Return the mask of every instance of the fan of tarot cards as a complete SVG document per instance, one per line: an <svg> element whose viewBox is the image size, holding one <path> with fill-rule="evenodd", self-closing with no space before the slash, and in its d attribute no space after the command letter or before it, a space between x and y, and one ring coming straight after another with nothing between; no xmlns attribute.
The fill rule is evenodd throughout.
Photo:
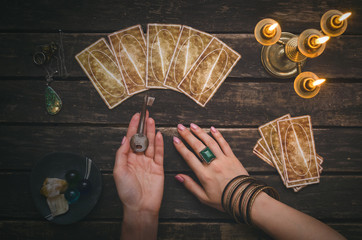
<svg viewBox="0 0 362 240"><path fill-rule="evenodd" d="M323 162L323 158L316 153L311 121L310 116L292 117L288 114L281 117L259 127L259 131L262 137L257 143L253 150L254 153L265 162L277 170L284 184L288 188L293 188L294 191L297 192L304 187L311 184L319 183L320 175L323 169L321 166Z"/></svg>
<svg viewBox="0 0 362 240"><path fill-rule="evenodd" d="M76 59L106 104L111 109L118 105L131 96L151 88L170 89L186 94L198 104L204 107L212 97L241 57L240 55L218 39L209 34L184 25L164 24L147 24L147 42L140 24L133 26L108 35L109 45L103 37L76 55Z"/></svg>

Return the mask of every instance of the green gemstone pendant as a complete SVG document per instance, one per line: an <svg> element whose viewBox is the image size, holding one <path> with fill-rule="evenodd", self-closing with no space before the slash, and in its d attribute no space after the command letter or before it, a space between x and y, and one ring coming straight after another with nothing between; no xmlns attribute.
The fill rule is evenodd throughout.
<svg viewBox="0 0 362 240"><path fill-rule="evenodd" d="M62 106L62 102L60 98L56 92L55 93L54 89L49 86L47 86L45 90L45 103L47 112L51 115L55 115L56 114L60 111Z"/></svg>

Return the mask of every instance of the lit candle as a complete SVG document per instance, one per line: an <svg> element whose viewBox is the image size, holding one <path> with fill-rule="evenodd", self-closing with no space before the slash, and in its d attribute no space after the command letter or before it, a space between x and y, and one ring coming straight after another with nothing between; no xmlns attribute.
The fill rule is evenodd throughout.
<svg viewBox="0 0 362 240"><path fill-rule="evenodd" d="M323 44L331 38L328 36L322 36L314 35L310 35L308 38L307 43L309 48L315 49L319 48L321 44Z"/></svg>
<svg viewBox="0 0 362 240"><path fill-rule="evenodd" d="M274 37L275 36L277 32L276 29L278 25L278 23L273 23L272 25L268 24L263 27L262 34L263 34L265 38L269 39Z"/></svg>
<svg viewBox="0 0 362 240"><path fill-rule="evenodd" d="M331 26L334 28L339 28L343 26L343 21L344 21L349 17L351 16L351 12L347 12L349 13L346 13L342 15L334 15L331 19Z"/></svg>
<svg viewBox="0 0 362 240"><path fill-rule="evenodd" d="M305 78L303 84L303 88L307 91L313 91L315 90L317 86L319 86L325 82L327 80L325 79L319 79L315 80L312 78Z"/></svg>
<svg viewBox="0 0 362 240"><path fill-rule="evenodd" d="M322 44L328 41L330 38L329 36L322 36L324 37L320 37L314 40L316 41L314 43L318 45L318 44Z"/></svg>
<svg viewBox="0 0 362 240"><path fill-rule="evenodd" d="M352 13L350 12L348 12L344 14L338 18L338 21L341 22L345 20L349 17L350 17Z"/></svg>
<svg viewBox="0 0 362 240"><path fill-rule="evenodd" d="M278 23L275 23L271 25L267 30L268 32L272 32L278 25Z"/></svg>
<svg viewBox="0 0 362 240"><path fill-rule="evenodd" d="M322 84L327 80L325 79L317 79L319 80L315 80L312 84L314 86L318 86Z"/></svg>

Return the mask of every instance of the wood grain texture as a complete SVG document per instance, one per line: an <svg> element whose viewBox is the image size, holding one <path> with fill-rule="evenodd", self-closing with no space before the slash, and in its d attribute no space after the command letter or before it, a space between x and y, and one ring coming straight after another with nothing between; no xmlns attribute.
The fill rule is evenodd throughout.
<svg viewBox="0 0 362 240"><path fill-rule="evenodd" d="M68 239L101 239L105 240L112 239L118 239L121 233L121 221L82 222L66 226L61 226L42 221L21 221L17 222L13 221L0 221L0 237L3 239L24 239L33 240L51 239L55 240ZM265 234L245 225L240 225L228 223L160 223L158 233L158 239L161 240L188 239L193 240L204 239L213 239L215 240L226 239L230 240L235 239L269 239ZM349 234L359 233L352 224Z"/></svg>
<svg viewBox="0 0 362 240"><path fill-rule="evenodd" d="M0 162L0 170L28 170L32 168L36 162L48 153L57 151L72 152L84 155L90 157L102 171L110 171L113 169L115 153L127 129L122 127L78 126L0 126L0 132L1 136L0 145L0 152L3 154ZM315 129L314 134L317 153L321 155L325 160L323 164L323 173L336 172L362 173L362 160L360 152L360 140L362 137L362 129L336 128L338 129ZM238 128L230 129L220 128L219 130L230 144L235 154L249 172L269 173L271 172L277 174L276 170L265 163L252 153L253 148L260 136L256 128L251 128L242 129ZM167 128L161 127L157 129L163 133L165 144L165 159L164 164L166 172L185 171L190 172L190 169L175 149L172 142L172 136L178 136L176 128Z"/></svg>
<svg viewBox="0 0 362 240"><path fill-rule="evenodd" d="M9 239L20 240L24 239L33 240L49 240L47 239L60 240L67 239L71 240L84 239L101 239L105 240L112 239L118 239L121 233L121 221L83 221L75 224L64 226L55 225L45 221L0 221L0 235L1 239ZM269 237L254 228L242 224L226 223L202 222L192 222L188 223L178 222L160 222L158 230L158 240L165 240L183 239L194 240L204 239L213 240L235 240L270 239ZM362 224L354 223L340 224L342 223L332 223L327 224L339 232L349 240L360 239L362 232Z"/></svg>
<svg viewBox="0 0 362 240"><path fill-rule="evenodd" d="M347 219L355 221L361 221L362 205L362 190L360 187L362 183L362 176L322 176L321 181L319 184L309 186L297 193L285 188L282 183L279 176L257 176L257 178L276 188L280 195L281 201L297 209L318 219L325 220L340 220ZM202 204L178 182L174 178L174 174L166 174L165 179L165 189L160 214L160 219L169 220L181 219L189 221L196 220L212 220L216 221L221 220L231 220L231 217L214 209ZM24 172L14 173L1 172L0 175L0 186L3 191L7 193L0 196L0 218L13 219L35 219L39 220L43 219L36 209L31 196L29 184L29 173ZM112 174L103 174L103 191L98 203L86 218L87 220L112 219L118 219L122 217L122 210L121 203L116 192Z"/></svg>
<svg viewBox="0 0 362 240"><path fill-rule="evenodd" d="M294 91L292 81L277 83L250 82L246 80L239 82L224 82L205 108L200 107L185 95L171 90L151 90L147 92L156 98L155 102L150 111L158 125L176 126L180 122L187 124L192 122L205 126L215 125L224 127L237 126L258 126L288 113L294 116L311 115L313 126L361 126L362 112L362 83L326 83L317 96L311 99L300 98ZM51 116L46 113L44 105L44 95L45 83L41 81L5 81L0 81L0 122L29 123L73 123L82 124L86 123L119 124L127 125L131 117L136 111L140 111L143 100L143 94L135 95L114 109L109 110L89 81L57 81L50 84L63 100L63 107L59 114Z"/></svg>
<svg viewBox="0 0 362 240"><path fill-rule="evenodd" d="M0 30L7 31L15 29L19 31L48 31L60 29L67 31L110 32L139 23L143 25L154 22L161 23L186 24L204 31L215 32L252 32L257 22L263 18L270 17L274 18L281 23L283 31L294 31L298 32L311 27L319 28L319 22L323 13L331 9L337 9L341 11L352 10L356 14L350 18L348 33L361 33L362 25L358 18L361 14L361 5L359 0L346 0L342 2L337 0L327 1L320 0L310 1L287 0L275 1L270 0L264 1L260 0L252 1L226 1L184 0L175 2L162 0L150 1L137 0L133 1L123 1L109 0L100 2L96 1L80 1L76 2L63 0L56 2L50 2L45 0L33 2L15 1L6 0L4 4L5 10L0 22Z"/></svg>
<svg viewBox="0 0 362 240"><path fill-rule="evenodd" d="M52 41L59 42L59 35L52 33L0 33L0 63L2 67L1 76L36 77L40 79L44 79L45 73L42 68L35 65L32 60L32 55L36 46L48 43ZM333 38L329 41L323 54L317 58L312 59L308 59L306 66L303 67L303 71L312 71L321 77L330 78L345 78L360 79L362 74L362 60L358 53L362 52L361 35L353 36L343 35L337 38ZM260 58L262 45L257 42L252 34L214 34L237 52L243 56L230 73L229 77L238 78L261 78L270 79L273 77L267 73L262 66ZM63 40L65 56L65 63L68 71L71 77L86 77L80 66L75 60L74 56L93 43L102 37L107 37L108 33L66 33ZM113 30L120 30L120 27ZM146 32L146 27L142 29Z"/></svg>
<svg viewBox="0 0 362 240"><path fill-rule="evenodd" d="M85 221L70 225L64 226L55 225L45 221L0 221L0 235L1 239L11 239L46 240L51 239L56 240L71 239L102 239L106 240L111 239L118 239L121 234L121 221L97 221L95 222ZM254 228L247 226L243 224L225 223L195 222L186 223L178 222L161 222L158 229L158 240L165 240L183 239L194 240L204 239L215 240L221 240L270 239L269 237ZM349 240L360 239L362 232L362 225L354 223L347 224L333 223L328 225L339 232Z"/></svg>
<svg viewBox="0 0 362 240"><path fill-rule="evenodd" d="M220 1L190 0L170 1L162 0L146 1L142 0L70 1L66 0L52 1L47 0L23 1L4 0L0 24L0 187L5 194L0 194L0 239L119 239L121 226L122 208L117 195L111 172L114 164L114 154L120 143L132 115L141 109L143 94L135 95L112 110L108 109L76 61L74 56L95 41L113 32L140 23L145 33L147 23L183 24L214 35L242 55L241 59L205 108L201 108L185 95L169 90L153 90L149 93L157 98L150 111L165 139L165 190L160 214L159 239L210 239L214 240L245 239L270 239L259 230L243 225L238 225L227 215L202 204L174 179L174 175L181 172L194 176L188 166L172 146L172 136L177 135L176 126L180 122L187 126L193 122L205 128L215 126L221 131L239 159L250 173L278 190L283 202L325 222L349 239L360 239L362 235L362 159L360 147L362 136L362 57L362 5L360 0L309 0L305 1L291 0ZM91 157L103 173L103 191L99 202L93 210L83 221L67 226L58 226L45 221L36 210L30 191L30 172L35 163L46 154L57 151L73 152ZM303 99L298 97L293 88L293 78L283 81L270 76L264 69L260 60L261 45L253 37L254 27L259 20L269 17L279 22L283 31L299 34L305 29L312 28L320 29L319 22L322 14L331 9L337 9L343 12L353 11L346 32L342 36L330 39L323 54L316 59L308 59L302 71L311 71L328 81L314 99ZM251 152L260 136L256 127L288 113L294 116L311 115L317 151L324 158L322 179L319 184L309 186L297 193L285 188L276 171ZM55 116L47 115L44 104L45 71L33 64L32 55L36 46L59 40L58 29L63 29L64 36L65 61L70 77L62 80L58 78L51 85L63 100L63 109Z"/></svg>
<svg viewBox="0 0 362 240"><path fill-rule="evenodd" d="M50 239L57 240L70 239L68 240L87 239L101 239L105 240L112 239L118 239L121 232L121 221L85 221L70 225L65 226L61 226L42 221L0 221L0 235L1 239L9 239L20 240L24 239L33 240L46 240ZM165 222L161 222L158 231L158 240L165 240L183 239L194 240L204 239L215 240L235 240L270 239L269 237L253 228L243 224L225 223L195 222L186 223L178 222L171 223ZM328 225L336 230L350 240L359 239L362 233L362 225L353 223L345 224L333 223Z"/></svg>

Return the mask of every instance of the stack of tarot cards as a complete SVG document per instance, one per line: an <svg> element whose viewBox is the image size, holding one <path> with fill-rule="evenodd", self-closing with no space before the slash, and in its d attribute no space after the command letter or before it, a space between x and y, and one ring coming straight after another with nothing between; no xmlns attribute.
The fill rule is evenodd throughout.
<svg viewBox="0 0 362 240"><path fill-rule="evenodd" d="M311 121L310 116L292 117L288 114L259 127L259 131L262 137L257 143L253 150L254 153L265 162L276 169L280 176L284 184L288 188L292 188L296 192L308 185L318 183L322 169L323 158L316 153Z"/></svg>
<svg viewBox="0 0 362 240"><path fill-rule="evenodd" d="M184 93L200 105L204 107L226 78L241 56L217 38L209 34L184 25L164 24L147 24L147 39L140 25L133 26L108 35L109 45L103 37L76 55L76 59L102 98L110 109L121 103L133 95L152 88L169 89Z"/></svg>

